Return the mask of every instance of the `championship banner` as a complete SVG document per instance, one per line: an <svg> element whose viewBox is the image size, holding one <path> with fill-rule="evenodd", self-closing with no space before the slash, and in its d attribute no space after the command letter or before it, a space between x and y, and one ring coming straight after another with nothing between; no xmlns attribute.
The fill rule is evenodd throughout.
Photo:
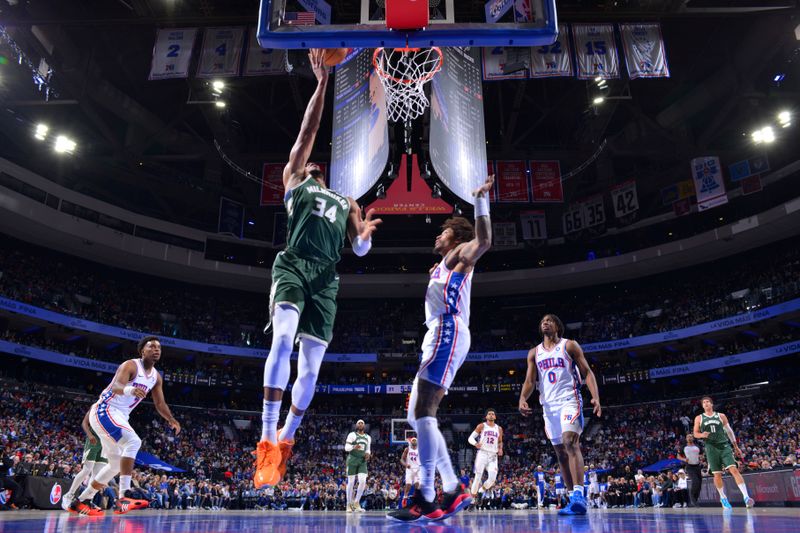
<svg viewBox="0 0 800 533"><path fill-rule="evenodd" d="M565 235L580 231L584 228L582 204L573 204L562 214L562 226L564 234Z"/></svg>
<svg viewBox="0 0 800 533"><path fill-rule="evenodd" d="M528 62L528 48L501 47L488 47L481 50L482 65L483 77L484 81L490 81L520 79L528 79L528 68L521 68L510 73L505 73L506 66L512 63L520 64L522 59L526 65ZM526 57L524 59L520 57L523 53Z"/></svg>
<svg viewBox="0 0 800 533"><path fill-rule="evenodd" d="M614 213L616 218L623 218L633 213L639 209L636 183L633 179L616 186L611 189L611 197L614 208Z"/></svg>
<svg viewBox="0 0 800 533"><path fill-rule="evenodd" d="M602 195L596 195L581 202L582 212L584 227L588 228L604 224L606 220L605 215L604 203Z"/></svg>
<svg viewBox="0 0 800 533"><path fill-rule="evenodd" d="M573 76L572 56L569 37L568 27L565 25L559 25L559 32L558 39L553 44L531 48L530 78L536 78L565 77L569 77Z"/></svg>
<svg viewBox="0 0 800 533"><path fill-rule="evenodd" d="M498 189L498 201L505 203L526 203L530 202L530 197L528 187L528 179L525 161L497 161L497 173L496 178Z"/></svg>
<svg viewBox="0 0 800 533"><path fill-rule="evenodd" d="M497 202L497 181L495 180L494 186L490 189L489 193L490 202L492 203ZM487 161L487 177L492 175L496 175L495 162L491 160Z"/></svg>
<svg viewBox="0 0 800 533"><path fill-rule="evenodd" d="M153 56L149 78L151 80L182 78L187 78L193 47L197 32L197 28L185 28L183 29L158 29L153 51Z"/></svg>
<svg viewBox="0 0 800 533"><path fill-rule="evenodd" d="M287 74L287 51L282 49L265 49L260 46L257 40L257 31L253 27L249 32L248 44L243 75L245 76L278 75Z"/></svg>
<svg viewBox="0 0 800 533"><path fill-rule="evenodd" d="M728 200L726 193L719 158L715 157L701 157L692 159L691 164L692 174L694 181L697 200L698 211L703 211L717 206L726 204Z"/></svg>
<svg viewBox="0 0 800 533"><path fill-rule="evenodd" d="M670 77L660 23L649 23L647 24L620 24L620 29L627 67L630 79L645 78Z"/></svg>
<svg viewBox="0 0 800 533"><path fill-rule="evenodd" d="M219 28L205 28L203 42L197 74L197 78L225 77L238 76L240 72L241 55L244 37L244 27L221 27Z"/></svg>
<svg viewBox="0 0 800 533"><path fill-rule="evenodd" d="M492 222L492 229L493 245L496 247L512 247L517 245L517 241L516 224L512 222Z"/></svg>
<svg viewBox="0 0 800 533"><path fill-rule="evenodd" d="M742 194L745 195L753 194L761 191L763 187L760 175L755 175L744 179L740 181L741 185Z"/></svg>
<svg viewBox="0 0 800 533"><path fill-rule="evenodd" d="M547 238L546 216L544 211L524 211L520 213L520 219L522 230L523 240L546 240Z"/></svg>
<svg viewBox="0 0 800 533"><path fill-rule="evenodd" d="M614 28L612 24L573 24L572 29L579 79L615 79L620 77L618 55L614 34Z"/></svg>
<svg viewBox="0 0 800 533"><path fill-rule="evenodd" d="M283 171L285 167L285 163L264 163L262 170L262 178L260 206L276 206L283 205L284 188L283 183Z"/></svg>
<svg viewBox="0 0 800 533"><path fill-rule="evenodd" d="M559 203L563 202L563 192L559 161L529 161L531 176L533 196L533 201L539 203Z"/></svg>

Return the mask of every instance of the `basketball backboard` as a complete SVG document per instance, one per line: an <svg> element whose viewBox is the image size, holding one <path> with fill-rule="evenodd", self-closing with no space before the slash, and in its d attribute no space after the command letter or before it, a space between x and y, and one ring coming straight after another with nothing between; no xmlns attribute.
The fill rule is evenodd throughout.
<svg viewBox="0 0 800 533"><path fill-rule="evenodd" d="M508 11L514 12L518 3L514 0L494 0L486 4L486 14L472 11L471 3L448 0L429 0L430 22L427 28L415 31L392 31L384 25L386 3L399 0L354 0L337 3L336 7L345 4L346 9L338 9L323 0L261 0L258 31L258 40L262 47L284 49L329 48L348 48L460 46L537 46L554 43L558 34L555 0L528 0L524 5L530 8L531 20L522 22L515 16L509 20ZM316 25L308 21L308 11L316 14ZM497 22L486 22L493 17ZM495 17L498 13L506 16Z"/></svg>

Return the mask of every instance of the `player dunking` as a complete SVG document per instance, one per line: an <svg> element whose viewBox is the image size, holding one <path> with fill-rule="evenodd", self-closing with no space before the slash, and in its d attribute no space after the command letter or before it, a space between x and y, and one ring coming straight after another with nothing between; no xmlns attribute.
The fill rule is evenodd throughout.
<svg viewBox="0 0 800 533"><path fill-rule="evenodd" d="M99 437L102 444L102 454L108 461L104 468L94 475L85 490L70 504L70 511L84 515L103 515L102 511L91 504L92 497L116 475L120 473L119 497L115 505L114 514L124 514L131 510L147 507L147 501L131 499L129 493L135 457L143 443L127 421L131 412L151 392L156 411L165 419L177 435L182 428L173 416L164 398L162 377L154 367L161 357L161 345L158 337L146 336L138 342L139 359L128 360L119 366L113 380L90 410L90 426Z"/></svg>
<svg viewBox="0 0 800 533"><path fill-rule="evenodd" d="M494 176L490 176L481 187L475 190L475 229L465 218L455 217L447 220L435 242L434 253L441 255L441 262L432 269L425 299L426 324L429 328L424 338L421 364L413 384L408 407L408 422L417 432L420 453L421 471L420 491L415 494L409 507L389 513L389 518L405 522L444 519L468 506L473 501L466 488L460 485L452 466L445 441L438 427L436 416L439 404L451 385L456 373L465 359L470 346L469 315L471 284L475 264L491 246L491 228L488 193L494 182ZM434 502L435 496L434 480L436 469L441 474L444 493L440 507Z"/></svg>
<svg viewBox="0 0 800 533"><path fill-rule="evenodd" d="M473 498L477 496L479 491L484 492L494 487L498 472L498 457L503 456L503 429L496 422L496 412L492 409L488 409L485 415L485 422L478 425L467 441L478 450L475 459L475 477L470 490ZM482 483L483 474L486 469L488 473L486 482Z"/></svg>
<svg viewBox="0 0 800 533"><path fill-rule="evenodd" d="M356 431L348 434L345 445L345 450L348 454L346 462L347 484L346 488L347 512L366 512L360 505L360 501L366 487L367 475L367 463L371 456L371 436L365 433L365 424L364 420L357 420L356 425ZM354 487L357 478L358 484L357 488Z"/></svg>
<svg viewBox="0 0 800 533"><path fill-rule="evenodd" d="M420 473L420 464L419 457L418 442L416 437L412 437L408 446L404 450L400 460L401 465L405 468L405 485L401 503L401 507L406 507L409 493L412 486L415 488L415 492L419 491Z"/></svg>
<svg viewBox="0 0 800 533"><path fill-rule="evenodd" d="M264 401L262 415L262 434L256 450L257 461L254 482L256 488L277 484L284 475L294 442L294 436L314 395L316 382L325 352L332 338L339 281L335 267L347 235L357 256L365 256L371 248L371 237L381 219L372 220L372 209L363 220L361 211L355 201L326 188L324 176L318 164L308 162L320 123L329 73L324 64L324 50L312 49L309 55L317 86L306 110L298 137L291 151L283 176L288 223L286 248L277 255L272 268L272 283L269 303L273 333L270 351L264 368ZM298 372L292 391L292 405L282 430L277 432L283 393L290 379L290 358L296 337L299 341Z"/></svg>
<svg viewBox="0 0 800 533"><path fill-rule="evenodd" d="M732 508L725 493L723 483L723 474L726 469L730 472L743 496L747 508L754 507L755 500L749 496L747 488L734 457L734 452L742 459L744 454L738 446L736 438L726 415L714 411L713 399L709 396L704 396L701 401L704 412L695 418L693 433L695 438L705 439L705 454L710 471L714 478L714 484L720 496L720 501L723 508L728 509Z"/></svg>
<svg viewBox="0 0 800 533"><path fill-rule="evenodd" d="M580 435L583 429L582 400L580 391L581 385L585 382L591 393L594 415L601 416L601 408L597 383L594 375L586 360L581 348L576 341L562 338L565 326L556 315L548 314L542 318L539 328L544 341L529 352L527 373L519 400L519 410L523 416L528 416L533 412L526 401L538 385L540 402L543 407L545 431L554 447L570 499L570 505L559 512L564 515L585 514L587 509L583 485L585 468L580 446Z"/></svg>

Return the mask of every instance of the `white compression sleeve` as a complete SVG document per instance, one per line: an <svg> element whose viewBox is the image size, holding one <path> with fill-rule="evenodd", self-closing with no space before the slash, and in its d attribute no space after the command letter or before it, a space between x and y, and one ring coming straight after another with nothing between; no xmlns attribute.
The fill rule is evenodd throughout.
<svg viewBox="0 0 800 533"><path fill-rule="evenodd" d="M476 432L473 431L471 435L469 436L468 441L472 446L476 445L478 441L477 440L480 436L480 434Z"/></svg>

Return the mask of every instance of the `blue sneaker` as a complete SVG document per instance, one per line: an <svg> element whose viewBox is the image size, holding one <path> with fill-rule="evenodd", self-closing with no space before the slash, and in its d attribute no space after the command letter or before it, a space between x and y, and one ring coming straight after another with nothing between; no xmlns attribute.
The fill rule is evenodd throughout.
<svg viewBox="0 0 800 533"><path fill-rule="evenodd" d="M724 497L720 499L721 504L724 509L728 510L732 509L732 507L727 498L725 497Z"/></svg>
<svg viewBox="0 0 800 533"><path fill-rule="evenodd" d="M558 513L559 516L571 516L578 515L572 509L572 504L570 504L565 507L559 510Z"/></svg>
<svg viewBox="0 0 800 533"><path fill-rule="evenodd" d="M587 506L586 501L582 493L574 493L571 498L569 508L574 514L579 515L585 515L587 512Z"/></svg>

